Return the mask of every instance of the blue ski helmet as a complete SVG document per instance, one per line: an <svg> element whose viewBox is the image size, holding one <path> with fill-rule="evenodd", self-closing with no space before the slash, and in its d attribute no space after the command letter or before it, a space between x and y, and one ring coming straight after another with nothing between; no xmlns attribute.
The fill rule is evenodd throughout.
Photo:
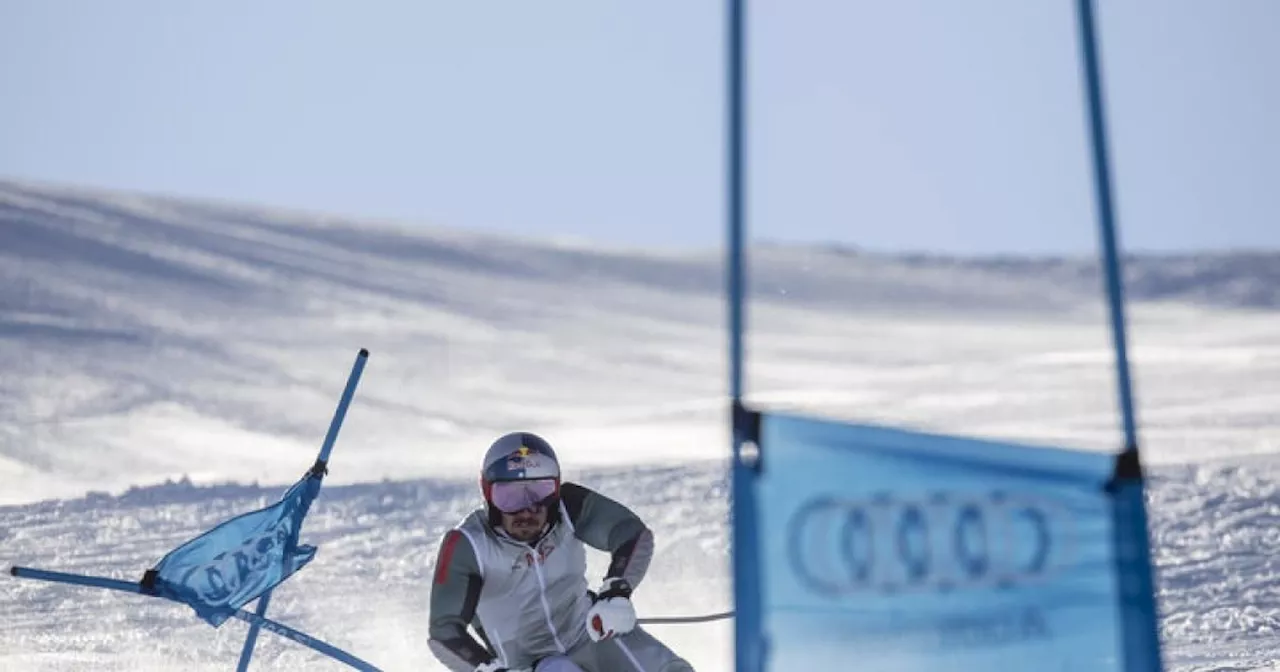
<svg viewBox="0 0 1280 672"><path fill-rule="evenodd" d="M555 451L546 440L531 432L513 432L500 437L491 444L483 459L480 479L491 522L500 519L500 502L495 502L494 493L495 484L509 482L538 482L546 487L548 480L553 485L539 501L530 503L546 504L550 513L558 510L561 470Z"/></svg>

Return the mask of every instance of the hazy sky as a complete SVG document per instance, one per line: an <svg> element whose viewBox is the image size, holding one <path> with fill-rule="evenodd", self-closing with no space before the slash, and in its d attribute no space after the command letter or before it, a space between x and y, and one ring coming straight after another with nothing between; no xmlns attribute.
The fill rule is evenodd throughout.
<svg viewBox="0 0 1280 672"><path fill-rule="evenodd" d="M647 245L720 244L723 223L723 2L685 0L524 2L274 0L199 2L162 0L0 0L0 176L219 198L534 235L559 235ZM751 230L760 238L835 241L872 248L968 251L1092 251L1095 227L1072 0L771 0L751 2ZM1132 249L1280 246L1280 0L1103 0L1099 15L1123 240Z"/></svg>

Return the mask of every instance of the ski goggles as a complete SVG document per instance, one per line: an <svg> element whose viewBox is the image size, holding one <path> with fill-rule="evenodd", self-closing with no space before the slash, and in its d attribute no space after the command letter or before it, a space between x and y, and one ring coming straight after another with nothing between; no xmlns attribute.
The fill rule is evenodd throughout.
<svg viewBox="0 0 1280 672"><path fill-rule="evenodd" d="M550 478L545 479L510 481L500 481L491 483L489 487L489 500L496 508L505 513L515 513L544 503L558 492L559 479Z"/></svg>

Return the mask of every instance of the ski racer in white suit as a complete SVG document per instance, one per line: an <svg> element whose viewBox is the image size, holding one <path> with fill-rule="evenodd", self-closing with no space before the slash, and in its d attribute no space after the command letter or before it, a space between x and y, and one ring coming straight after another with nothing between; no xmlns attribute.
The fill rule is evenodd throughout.
<svg viewBox="0 0 1280 672"><path fill-rule="evenodd" d="M629 596L645 575L653 553L653 535L640 518L623 505L585 487L560 480L560 467L552 446L535 434L519 432L499 437L485 455L480 479L486 503L444 536L437 555L430 604L429 648L452 672L693 672L693 667L636 624L636 614ZM611 563L601 586L592 593L586 577L586 545L611 554ZM470 625L480 639L467 632Z"/></svg>

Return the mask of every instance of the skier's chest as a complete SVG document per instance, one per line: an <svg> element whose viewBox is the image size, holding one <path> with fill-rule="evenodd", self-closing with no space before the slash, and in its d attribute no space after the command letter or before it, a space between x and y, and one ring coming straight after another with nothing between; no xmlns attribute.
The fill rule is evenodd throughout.
<svg viewBox="0 0 1280 672"><path fill-rule="evenodd" d="M485 586L497 592L504 592L523 587L546 589L547 585L558 583L568 577L582 577L586 571L585 550L581 542L570 534L553 533L545 537L536 544L528 545L504 541L497 542L491 565L485 573Z"/></svg>

